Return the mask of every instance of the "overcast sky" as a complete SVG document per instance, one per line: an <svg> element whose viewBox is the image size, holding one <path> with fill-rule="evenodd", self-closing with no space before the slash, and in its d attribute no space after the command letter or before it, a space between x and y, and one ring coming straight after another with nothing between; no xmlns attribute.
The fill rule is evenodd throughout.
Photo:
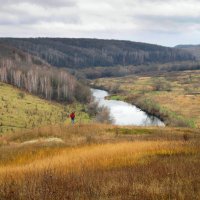
<svg viewBox="0 0 200 200"><path fill-rule="evenodd" d="M77 37L115 39L120 39L172 46L179 44L200 44L200 0L0 0L0 37Z"/></svg>

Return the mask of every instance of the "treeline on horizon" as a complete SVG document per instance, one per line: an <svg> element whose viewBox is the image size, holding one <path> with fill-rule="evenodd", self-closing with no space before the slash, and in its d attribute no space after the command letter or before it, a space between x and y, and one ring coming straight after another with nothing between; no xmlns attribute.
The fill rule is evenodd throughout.
<svg viewBox="0 0 200 200"><path fill-rule="evenodd" d="M0 44L0 82L8 83L21 89L28 91L28 92L44 98L48 100L54 100L62 102L64 101L68 102L72 102L77 99L80 102L87 102L90 95L90 91L87 87L80 83L71 75L65 70L57 69L52 67L41 60L26 53L20 51L14 48L8 47Z"/></svg>
<svg viewBox="0 0 200 200"><path fill-rule="evenodd" d="M145 65L131 66L133 65L128 66L124 66L106 67L97 67L95 68L91 67L78 70L71 70L71 73L79 77L90 79L94 79L106 77L121 77L126 76L132 74L149 74L149 75L161 72L174 72L178 71L195 70L200 70L200 62L194 61L185 61L181 62L174 62L162 64L151 64Z"/></svg>
<svg viewBox="0 0 200 200"><path fill-rule="evenodd" d="M190 53L184 50L173 48L164 47L162 46L136 42L113 40L87 39L52 38L1 38L0 43L12 46L39 57L44 60L48 63L52 65L57 67L78 68L92 67L103 66L115 66L119 65L123 66L134 65L139 65L153 63L165 63L169 62L195 60L195 57Z"/></svg>

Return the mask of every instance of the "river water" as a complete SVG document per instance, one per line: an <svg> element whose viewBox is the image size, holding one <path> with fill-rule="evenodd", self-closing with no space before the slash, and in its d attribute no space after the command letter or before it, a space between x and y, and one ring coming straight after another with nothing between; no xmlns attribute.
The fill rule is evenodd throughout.
<svg viewBox="0 0 200 200"><path fill-rule="evenodd" d="M98 101L100 106L104 106L108 108L110 111L110 115L114 122L113 123L113 124L118 125L127 125L146 126L165 126L165 125L161 120L154 116L149 115L135 106L131 104L122 101L114 100L106 100L105 97L110 95L105 91L104 90L92 89L92 92L94 97L96 101Z"/></svg>

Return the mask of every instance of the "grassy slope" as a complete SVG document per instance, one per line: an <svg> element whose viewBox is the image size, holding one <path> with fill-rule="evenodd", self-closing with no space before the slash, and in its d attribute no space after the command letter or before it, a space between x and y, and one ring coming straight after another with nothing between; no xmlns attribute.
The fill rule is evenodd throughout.
<svg viewBox="0 0 200 200"><path fill-rule="evenodd" d="M144 109L155 114L160 115L164 119L167 124L175 126L183 126L200 127L200 71L185 71L187 72L171 73L167 73L158 75L146 76L131 76L120 78L108 78L98 79L94 81L96 85L105 87L109 90L116 87L120 90L117 95L112 98L118 98L122 97L128 101L135 104ZM159 81L165 86L168 85L167 91L169 89L171 90L167 92L165 88L159 91L155 91L155 84L160 84Z"/></svg>
<svg viewBox="0 0 200 200"><path fill-rule="evenodd" d="M200 195L200 181L199 172L200 158L199 140L200 135L198 129L168 128L159 128L121 127L109 125L95 124L88 124L84 125L78 124L74 126L64 126L60 125L41 128L23 132L6 134L0 138L0 199L39 199L46 199L50 200L63 199L168 199L199 199ZM60 138L63 142L45 142L44 138L50 138L48 137ZM40 138L37 143L23 143L36 138Z"/></svg>
<svg viewBox="0 0 200 200"><path fill-rule="evenodd" d="M69 119L68 116L71 111L74 110L77 112L77 121L88 121L89 118L87 114L81 111L84 107L79 104L67 105L63 105L56 103L50 102L31 95L26 93L11 86L6 84L0 83L0 134L11 131L36 127L45 125L46 124L64 123L69 123Z"/></svg>

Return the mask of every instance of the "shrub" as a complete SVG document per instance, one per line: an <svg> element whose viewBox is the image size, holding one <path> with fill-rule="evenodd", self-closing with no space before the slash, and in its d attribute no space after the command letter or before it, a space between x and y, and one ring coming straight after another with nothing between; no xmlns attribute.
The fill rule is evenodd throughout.
<svg viewBox="0 0 200 200"><path fill-rule="evenodd" d="M154 91L171 91L172 89L171 84L165 80L160 79L156 79L153 81L154 85Z"/></svg>
<svg viewBox="0 0 200 200"><path fill-rule="evenodd" d="M98 108L97 110L98 106L98 103L93 100L91 100L91 101L87 106L87 113L92 117L96 116L98 112Z"/></svg>
<svg viewBox="0 0 200 200"><path fill-rule="evenodd" d="M25 95L25 93L21 92L19 92L18 95L21 99L24 99Z"/></svg>
<svg viewBox="0 0 200 200"><path fill-rule="evenodd" d="M90 102L87 106L87 113L92 117L94 117L97 122L104 123L112 123L113 121L113 120L110 116L110 112L108 108L103 106L99 106L98 102L95 101L93 97Z"/></svg>
<svg viewBox="0 0 200 200"><path fill-rule="evenodd" d="M96 116L96 121L102 123L112 123L113 121L113 119L111 118L109 109L106 107L102 107L104 106L98 108L98 112Z"/></svg>
<svg viewBox="0 0 200 200"><path fill-rule="evenodd" d="M118 84L116 84L110 89L111 93L116 94L119 92L120 92L120 85Z"/></svg>
<svg viewBox="0 0 200 200"><path fill-rule="evenodd" d="M75 90L75 96L76 100L78 100L80 102L85 103L89 102L89 101L91 98L91 92L89 88L90 87L88 87L83 84L77 83Z"/></svg>

